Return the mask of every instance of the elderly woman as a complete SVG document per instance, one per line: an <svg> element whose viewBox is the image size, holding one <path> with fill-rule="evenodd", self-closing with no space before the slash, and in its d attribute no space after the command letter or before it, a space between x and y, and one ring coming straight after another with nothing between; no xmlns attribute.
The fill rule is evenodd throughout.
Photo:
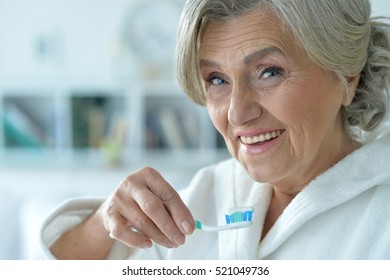
<svg viewBox="0 0 390 280"><path fill-rule="evenodd" d="M202 170L196 175L188 188L181 196L152 168L144 168L125 178L114 192L104 201L79 199L65 202L47 219L42 232L44 254L49 258L90 259L94 258L233 259L390 259L390 137L366 137L383 121L388 101L386 93L389 82L390 52L386 25L371 19L369 0L329 0L325 1L289 0L189 0L186 4L181 19L178 38L177 65L179 82L193 101L206 107L215 126L222 135L233 158ZM253 225L248 228L211 233L195 230L194 217L208 224L221 224L227 209L246 205L254 206Z"/></svg>

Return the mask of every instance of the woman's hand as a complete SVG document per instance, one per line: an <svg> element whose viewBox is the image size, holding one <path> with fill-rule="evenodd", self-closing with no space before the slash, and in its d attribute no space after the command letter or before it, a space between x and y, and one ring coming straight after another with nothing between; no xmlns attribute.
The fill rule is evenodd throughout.
<svg viewBox="0 0 390 280"><path fill-rule="evenodd" d="M99 213L102 218L105 229L109 232L110 237L120 241L130 247L137 248L147 248L152 246L152 241L168 248L175 248L185 243L185 235L189 235L193 232L195 227L193 217L188 209L172 186L155 170L151 168L143 168L122 180L117 189L112 193L99 210Z"/></svg>

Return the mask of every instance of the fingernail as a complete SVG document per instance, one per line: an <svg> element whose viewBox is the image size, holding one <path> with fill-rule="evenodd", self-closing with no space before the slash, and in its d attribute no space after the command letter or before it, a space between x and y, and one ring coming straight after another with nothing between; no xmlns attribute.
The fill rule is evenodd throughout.
<svg viewBox="0 0 390 280"><path fill-rule="evenodd" d="M173 236L172 240L178 245L183 245L185 241L185 236L181 233L176 234L175 236Z"/></svg>
<svg viewBox="0 0 390 280"><path fill-rule="evenodd" d="M193 227L191 223L187 220L186 220L182 222L181 225L182 231L187 235L191 234L193 230Z"/></svg>

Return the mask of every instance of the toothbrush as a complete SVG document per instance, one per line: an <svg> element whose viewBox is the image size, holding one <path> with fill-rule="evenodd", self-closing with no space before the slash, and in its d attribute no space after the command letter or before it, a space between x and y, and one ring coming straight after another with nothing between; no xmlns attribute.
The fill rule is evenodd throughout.
<svg viewBox="0 0 390 280"><path fill-rule="evenodd" d="M206 225L199 221L195 220L196 229L207 231L217 231L237 229L249 227L253 224L252 219L254 208L250 206L245 207L237 207L229 209L229 214L225 214L226 221L225 225L214 226Z"/></svg>

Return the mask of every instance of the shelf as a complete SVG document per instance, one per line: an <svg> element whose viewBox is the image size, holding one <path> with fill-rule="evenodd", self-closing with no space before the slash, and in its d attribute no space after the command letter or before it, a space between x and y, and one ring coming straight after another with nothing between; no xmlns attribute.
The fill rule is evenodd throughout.
<svg viewBox="0 0 390 280"><path fill-rule="evenodd" d="M57 86L46 86L44 91L42 86L31 87L29 91L24 87L18 90L16 86L0 88L1 123L0 148L3 160L18 154L26 155L25 161L39 162L39 158L49 161L58 157L58 162L76 162L81 154L86 158L90 156L91 160L83 160L86 165L95 160L103 164L127 164L138 162L146 157L168 158L179 161L195 156L204 158L197 162L213 162L213 151L225 151L224 146L219 144L221 138L213 126L204 108L194 104L180 91L175 83L163 81L159 88L156 81L153 87L133 87L123 90L119 86L111 88L103 87L63 87L60 91Z"/></svg>
<svg viewBox="0 0 390 280"><path fill-rule="evenodd" d="M134 37L125 35L135 2L127 0L120 1L114 5L104 2L85 2L75 15L73 5L67 2L44 0L45 10L33 5L23 14L24 21L20 22L14 15L19 9L10 2L4 8L1 26L13 26L12 32L7 28L0 29L0 35L4 43L0 49L1 64L0 69L0 164L18 164L27 166L80 164L91 165L131 165L141 163L151 157L160 162L173 160L184 165L190 157L194 166L214 162L220 153L226 152L221 138L213 126L205 109L192 103L182 91L175 79L173 62L174 44L163 46L157 45L158 49L164 47L167 51L156 60L147 53L142 56L129 47ZM185 0L175 0L177 6L170 18L172 28L176 28L175 20L179 19L180 8ZM152 4L147 14L160 15L160 11ZM155 24L150 32L140 34L154 40ZM91 5L95 6L93 10L84 10ZM172 35L176 30L171 29L167 34ZM162 24L166 23L166 18L162 17ZM144 69L151 70L145 75ZM146 1L139 0L141 6ZM147 19L143 24L151 23Z"/></svg>

